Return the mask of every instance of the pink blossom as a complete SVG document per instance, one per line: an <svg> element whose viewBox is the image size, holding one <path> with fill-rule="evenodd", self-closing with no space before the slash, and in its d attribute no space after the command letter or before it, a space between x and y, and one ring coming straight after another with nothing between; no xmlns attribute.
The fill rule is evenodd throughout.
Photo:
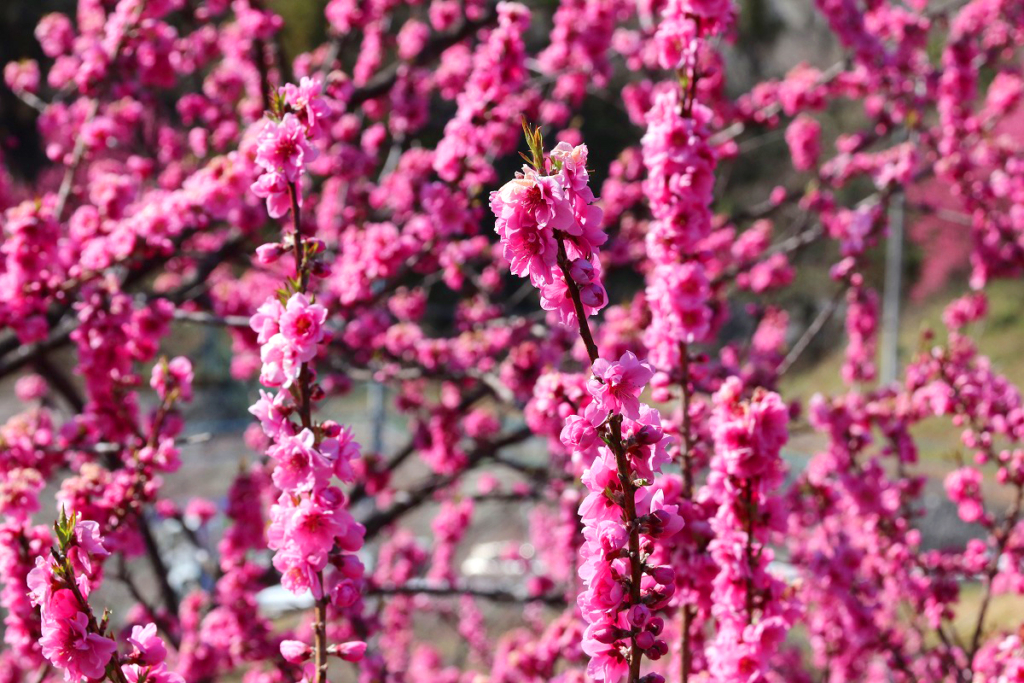
<svg viewBox="0 0 1024 683"><path fill-rule="evenodd" d="M305 294L297 293L290 297L279 319L279 331L291 346L297 359L301 362L308 362L316 355L317 345L324 337L324 325L327 315L327 310L319 304L312 304Z"/></svg>
<svg viewBox="0 0 1024 683"><path fill-rule="evenodd" d="M150 381L150 385L164 401L172 389L177 390L177 396L180 400L188 402L192 400L192 383L194 376L191 363L186 357L178 356L166 362L159 362L154 365Z"/></svg>
<svg viewBox="0 0 1024 683"><path fill-rule="evenodd" d="M266 199L267 211L272 218L279 218L287 214L291 207L291 194L286 176L274 169L261 175L251 186L251 191L258 197ZM302 202L300 194L296 201L301 208Z"/></svg>
<svg viewBox="0 0 1024 683"><path fill-rule="evenodd" d="M298 85L291 83L285 84L282 90L285 103L293 110L305 127L309 138L314 139L321 135L325 118L329 115L330 109L321 95L322 86L318 78L303 77ZM315 155L303 161L309 162L314 159ZM282 120L282 126L286 121Z"/></svg>
<svg viewBox="0 0 1024 683"><path fill-rule="evenodd" d="M529 276L534 284L550 282L557 258L556 231L564 231L572 229L575 223L571 207L558 180L551 176L541 176L528 168L523 174L505 185L499 190L491 193L490 203L497 220L495 228L504 247L505 257L512 265L512 272L521 277Z"/></svg>
<svg viewBox="0 0 1024 683"><path fill-rule="evenodd" d="M127 640L134 648L133 656L140 665L151 666L163 662L166 657L167 652L162 639L157 634L156 624L150 623L144 626L133 626L131 634Z"/></svg>
<svg viewBox="0 0 1024 683"><path fill-rule="evenodd" d="M952 502L957 503L959 516L964 522L971 523L977 522L983 518L985 514L983 505L981 501L981 491L982 475L977 469L970 467L963 467L947 474L944 484L947 494Z"/></svg>
<svg viewBox="0 0 1024 683"><path fill-rule="evenodd" d="M129 683L185 683L184 677L168 669L166 664L160 663L159 665L153 666L145 666L137 664L128 664L121 667L122 672Z"/></svg>
<svg viewBox="0 0 1024 683"><path fill-rule="evenodd" d="M107 664L117 648L113 640L88 631L88 618L78 607L77 600L69 590L64 589L54 594L45 610L43 635L40 642L43 655L56 667L63 670L65 681L73 681L82 678L98 679L103 677Z"/></svg>
<svg viewBox="0 0 1024 683"><path fill-rule="evenodd" d="M316 159L317 151L308 144L306 129L296 116L288 113L278 122L268 121L260 136L257 149L256 162L270 173L280 173L288 184L297 182L304 166Z"/></svg>
<svg viewBox="0 0 1024 683"><path fill-rule="evenodd" d="M312 648L308 645L300 641L292 640L285 640L281 642L280 649L282 657L287 661L294 664L299 664L309 658L312 653Z"/></svg>
<svg viewBox="0 0 1024 683"><path fill-rule="evenodd" d="M350 641L341 643L336 646L336 654L342 659L349 662L358 662L363 659L367 646L366 642L360 641Z"/></svg>
<svg viewBox="0 0 1024 683"><path fill-rule="evenodd" d="M648 363L640 360L631 352L626 351L618 361L596 360L593 365L594 378L588 382L588 389L592 396L599 402L603 409L609 412L619 412L632 419L638 419L640 404L638 398L643 388L654 375L654 371Z"/></svg>
<svg viewBox="0 0 1024 683"><path fill-rule="evenodd" d="M276 461L272 477L276 486L285 491L313 490L327 485L333 471L333 460L316 448L314 435L309 429L304 429L295 436L280 435L276 443L268 450L268 455Z"/></svg>
<svg viewBox="0 0 1024 683"><path fill-rule="evenodd" d="M814 119L805 115L800 115L792 121L786 131L785 137L791 153L794 167L798 170L805 171L811 169L816 165L820 151L820 124Z"/></svg>

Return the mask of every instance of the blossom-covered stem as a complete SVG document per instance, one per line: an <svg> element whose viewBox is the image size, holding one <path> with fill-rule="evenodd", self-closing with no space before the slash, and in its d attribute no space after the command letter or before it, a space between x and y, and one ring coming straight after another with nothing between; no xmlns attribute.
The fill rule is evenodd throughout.
<svg viewBox="0 0 1024 683"><path fill-rule="evenodd" d="M1024 505L1024 485L1017 484L1014 501L1001 528L995 529L994 521L991 525L996 543L995 551L984 572L985 582L985 593L981 602L971 638L971 644L967 654L967 661L972 663L981 643L984 625L993 594L993 581L999 570L999 566L1013 531L1017 524ZM940 360L939 375L950 391L956 407L956 412L976 434L986 430L973 412L967 408L968 404L958 387L956 370L947 362ZM992 451L991 442L980 446L992 460L998 459Z"/></svg>
<svg viewBox="0 0 1024 683"><path fill-rule="evenodd" d="M680 456L683 479L683 496L688 499L692 498L693 492L692 433L692 428L690 412L691 395L690 378L690 362L688 345L684 342L680 344L681 371L682 373L681 384L682 435L682 445Z"/></svg>
<svg viewBox="0 0 1024 683"><path fill-rule="evenodd" d="M51 548L51 553L65 579L64 583L74 596L82 612L86 615L88 631L106 638L104 631L97 622L90 605L82 593L75 579L74 569L70 565L66 556L57 547ZM125 676L118 664L116 657L112 657L105 667L106 678L113 683L127 683Z"/></svg>
<svg viewBox="0 0 1024 683"><path fill-rule="evenodd" d="M623 490L623 508L626 525L629 535L629 554L631 578L630 583L630 600L632 604L641 604L641 582L643 569L640 557L640 536L635 503L636 487L629 475L630 469L628 460L621 436L622 414L614 414L607 420L607 433L608 443L615 456L618 473L618 478ZM556 240L558 249L558 263L574 306L579 324L580 335L592 363L599 359L600 355L589 326L589 321L584 309L579 289L569 271L569 263L563 240L559 236ZM635 633L630 636L631 641L628 683L636 683L639 679L640 666L642 655Z"/></svg>
<svg viewBox="0 0 1024 683"><path fill-rule="evenodd" d="M748 625L753 623L754 603L753 605L754 593L753 572L755 568L755 559L753 554L754 530L754 513L756 505L753 499L753 483L750 479L743 484L742 498L746 515L745 532L746 537L745 542L744 554L749 571L745 573L745 604L747 621Z"/></svg>
<svg viewBox="0 0 1024 683"><path fill-rule="evenodd" d="M682 445L680 455L683 483L683 497L689 500L693 495L693 477L691 420L690 413L691 390L690 385L690 362L688 345L684 342L680 344L681 372ZM681 639L681 658L680 677L681 683L688 683L692 667L691 636L691 628L695 613L692 605L686 604L681 611L680 633Z"/></svg>
<svg viewBox="0 0 1024 683"><path fill-rule="evenodd" d="M315 683L326 683L328 666L328 649L326 628L328 596L326 592L314 603L313 618L313 651L315 671ZM308 287L309 272L306 246L302 239L300 224L300 204L298 200L298 190L295 182L288 182L288 189L293 225L293 243L298 293L305 294ZM303 428L312 430L311 399L309 363L302 363L297 384L299 417ZM317 580L322 587L325 581L321 570L317 575Z"/></svg>
<svg viewBox="0 0 1024 683"><path fill-rule="evenodd" d="M309 275L307 257L305 246L302 240L300 225L300 207L298 191L295 182L288 182L288 189L289 199L293 223L293 246L297 281L297 288L300 293L306 293ZM305 406L306 413L308 413L308 405ZM304 421L304 426L309 426Z"/></svg>
<svg viewBox="0 0 1024 683"><path fill-rule="evenodd" d="M558 253L557 258L559 266L566 283L579 323L580 334L592 363L597 360L600 356L589 325L589 321L582 302L579 288L570 273L570 266L564 243L560 236L556 238Z"/></svg>
<svg viewBox="0 0 1024 683"><path fill-rule="evenodd" d="M699 59L692 59L692 69L687 80L687 86L682 113L687 117L692 116L693 108L696 102L697 92L697 84L699 77ZM700 36L701 26L701 21L700 17L692 17L696 30L696 34Z"/></svg>
<svg viewBox="0 0 1024 683"><path fill-rule="evenodd" d="M629 475L630 469L627 456L621 438L622 414L614 414L609 418L607 426L608 443L614 453L618 470L618 478L623 490L623 507L629 538L628 544L631 576L630 585L630 603L636 605L641 604L641 583L643 570L640 555L640 540L635 501L636 487ZM642 654L637 642L635 632L630 637L631 643L628 683L636 683L639 679L640 666Z"/></svg>
<svg viewBox="0 0 1024 683"><path fill-rule="evenodd" d="M316 683L323 683L327 682L328 652L326 630L326 615L328 598L325 596L316 602L314 606L314 622L313 626L314 634L314 662L316 670L315 679ZM318 579L323 585L323 574L321 571L318 575Z"/></svg>
<svg viewBox="0 0 1024 683"><path fill-rule="evenodd" d="M980 645L984 624L993 594L993 582L999 570L999 566L1007 545L1016 526L1024 503L1024 486L1017 484L1014 502L1002 528L997 533L997 547L992 559L986 571L986 584L985 593L980 606L972 637L968 660L972 663Z"/></svg>
<svg viewBox="0 0 1024 683"><path fill-rule="evenodd" d="M625 449L622 442L621 431L623 415L616 413L609 418L606 426L608 443L615 457L618 471L618 477L623 493L623 510L627 529L629 534L630 586L630 600L632 604L641 604L641 582L643 569L640 557L640 536L635 503L636 487L629 475L630 469ZM563 241L558 238L558 262L568 288L579 322L580 334L592 362L599 359L600 355L589 326L589 320L584 311L578 287L569 273L568 260ZM636 683L639 679L640 666L642 654L634 633L630 637L631 642L628 683Z"/></svg>

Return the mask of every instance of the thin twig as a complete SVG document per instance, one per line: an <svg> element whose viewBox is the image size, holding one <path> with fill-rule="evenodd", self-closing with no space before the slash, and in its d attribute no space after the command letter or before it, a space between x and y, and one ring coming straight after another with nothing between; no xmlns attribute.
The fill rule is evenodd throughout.
<svg viewBox="0 0 1024 683"><path fill-rule="evenodd" d="M780 364L776 375L781 376L787 372L795 362L799 359L835 312L843 296L847 290L843 288L836 292L825 307L818 314Z"/></svg>

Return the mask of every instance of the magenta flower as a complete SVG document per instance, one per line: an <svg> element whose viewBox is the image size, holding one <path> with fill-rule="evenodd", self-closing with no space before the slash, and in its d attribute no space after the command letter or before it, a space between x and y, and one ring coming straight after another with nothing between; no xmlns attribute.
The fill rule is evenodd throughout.
<svg viewBox="0 0 1024 683"><path fill-rule="evenodd" d="M165 364L161 361L154 365L150 381L150 385L161 399L166 399L172 389L177 388L179 399L189 402L192 398L192 383L194 376L191 362L185 357L179 356L172 359Z"/></svg>
<svg viewBox="0 0 1024 683"><path fill-rule="evenodd" d="M298 118L306 128L307 133L310 139L319 137L322 132L322 122L330 113L330 109L321 95L322 86L319 78L302 77L298 85L291 83L285 84L282 90L285 103L295 111Z"/></svg>
<svg viewBox="0 0 1024 683"><path fill-rule="evenodd" d="M104 677L106 665L116 650L116 644L110 639L88 631L88 616L80 610L76 599L70 590L62 589L54 594L45 611L42 637L39 641L42 653L54 666L64 671L65 681L76 681L82 678L99 679Z"/></svg>
<svg viewBox="0 0 1024 683"><path fill-rule="evenodd" d="M156 624L150 623L145 626L134 625L132 631L127 640L134 648L133 658L140 664L150 666L163 662L167 654L166 648L163 641L157 634Z"/></svg>
<svg viewBox="0 0 1024 683"><path fill-rule="evenodd" d="M363 659L367 646L366 642L360 641L348 641L337 645L335 653L342 659L349 662L357 662Z"/></svg>
<svg viewBox="0 0 1024 683"><path fill-rule="evenodd" d="M262 429L267 436L275 438L280 435L289 433L291 424L287 419L287 412L284 406L288 395L284 392L273 395L261 389L259 393L260 397L255 404L249 408L249 412L259 419Z"/></svg>
<svg viewBox="0 0 1024 683"><path fill-rule="evenodd" d="M261 133L257 147L256 162L266 170L282 174L285 180L292 183L297 181L305 165L316 158L318 152L308 144L306 129L296 116L288 113L278 122L268 122Z"/></svg>
<svg viewBox="0 0 1024 683"><path fill-rule="evenodd" d="M333 462L315 447L315 437L312 431L305 429L295 436L280 435L278 442L268 450L268 455L277 462L272 475L275 485L284 491L309 491L326 486L329 482L333 468Z"/></svg>
<svg viewBox="0 0 1024 683"><path fill-rule="evenodd" d="M949 473L945 479L944 486L950 500L958 506L958 514L965 523L973 523L980 520L985 516L983 504L981 500L982 473L974 467L963 467Z"/></svg>
<svg viewBox="0 0 1024 683"><path fill-rule="evenodd" d="M263 365L260 376L260 382L266 387L289 387L299 376L301 369L301 363L294 348L283 335L279 333L270 338L261 349L261 360Z"/></svg>
<svg viewBox="0 0 1024 683"><path fill-rule="evenodd" d="M268 214L273 218L279 218L287 214L290 209L291 200L287 181L282 173L275 171L268 171L260 176L250 187L251 191L258 197L266 199ZM297 198L298 203L301 208L301 193Z"/></svg>
<svg viewBox="0 0 1024 683"><path fill-rule="evenodd" d="M617 362L598 359L593 365L594 377L588 383L588 390L606 412L618 412L631 419L638 419L640 406L639 396L644 387L654 374L653 368L645 361L640 361L634 353L626 351Z"/></svg>
<svg viewBox="0 0 1024 683"><path fill-rule="evenodd" d="M185 679L179 674L169 670L164 662L154 666L145 666L137 664L128 664L121 667L122 672L129 683L185 683Z"/></svg>
<svg viewBox="0 0 1024 683"><path fill-rule="evenodd" d="M557 247L555 231L578 231L571 205L556 177L539 175L527 169L522 177L518 177L490 195L491 208L497 218L495 228L503 246L505 258L512 264L511 272L522 277L529 277L535 285L552 282L552 269L557 268Z"/></svg>
<svg viewBox="0 0 1024 683"><path fill-rule="evenodd" d="M294 664L299 664L309 658L312 653L312 649L308 644L295 640L283 640L280 645L281 656L287 661Z"/></svg>
<svg viewBox="0 0 1024 683"><path fill-rule="evenodd" d="M294 350L296 358L301 362L309 362L316 354L317 344L324 338L324 325L327 315L327 310L319 304L312 304L308 296L297 292L290 297L279 320L279 330Z"/></svg>
<svg viewBox="0 0 1024 683"><path fill-rule="evenodd" d="M257 343L264 344L279 331L279 321L284 312L284 308L277 298L273 297L267 299L250 318L249 327L257 333Z"/></svg>

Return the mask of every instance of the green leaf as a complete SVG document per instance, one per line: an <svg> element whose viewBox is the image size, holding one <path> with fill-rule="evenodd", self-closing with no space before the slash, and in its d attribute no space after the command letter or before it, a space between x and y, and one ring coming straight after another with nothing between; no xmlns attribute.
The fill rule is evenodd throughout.
<svg viewBox="0 0 1024 683"><path fill-rule="evenodd" d="M66 513L66 509L62 506L59 518L54 525L55 532L59 546L62 552L66 552L75 536L75 527L78 516L73 514L70 519Z"/></svg>

